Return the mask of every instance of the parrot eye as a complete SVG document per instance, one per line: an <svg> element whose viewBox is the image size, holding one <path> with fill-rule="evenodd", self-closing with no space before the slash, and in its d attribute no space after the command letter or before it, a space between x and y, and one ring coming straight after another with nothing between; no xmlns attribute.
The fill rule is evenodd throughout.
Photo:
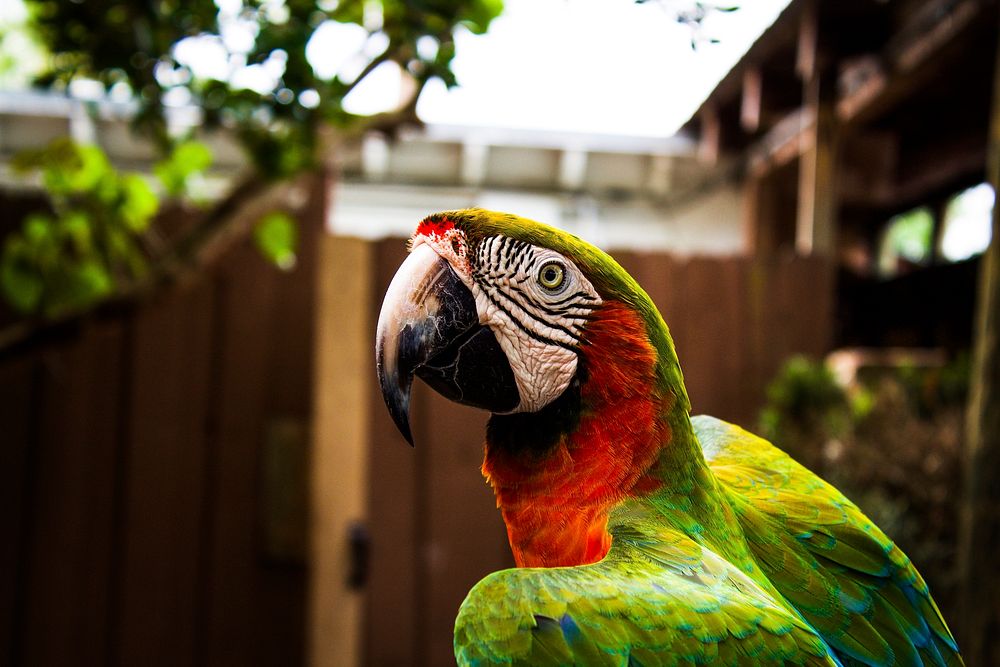
<svg viewBox="0 0 1000 667"><path fill-rule="evenodd" d="M549 262L542 266L538 274L538 283L544 288L551 291L557 290L563 285L565 278L565 271L562 265L556 262Z"/></svg>

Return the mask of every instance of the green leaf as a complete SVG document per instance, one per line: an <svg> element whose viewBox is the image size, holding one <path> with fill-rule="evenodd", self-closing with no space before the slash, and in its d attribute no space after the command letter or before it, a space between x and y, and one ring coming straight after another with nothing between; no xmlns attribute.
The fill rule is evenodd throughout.
<svg viewBox="0 0 1000 667"><path fill-rule="evenodd" d="M122 217L129 228L134 232L142 232L147 228L151 219L156 213L159 207L159 200L144 178L136 174L127 174L121 178L122 201L120 209Z"/></svg>
<svg viewBox="0 0 1000 667"><path fill-rule="evenodd" d="M23 224L23 231L26 242L30 245L35 246L44 244L51 240L54 223L49 216L44 214L34 213L27 216Z"/></svg>
<svg viewBox="0 0 1000 667"><path fill-rule="evenodd" d="M102 150L95 146L74 144L70 150L71 158L66 163L56 163L57 156L53 155L54 161L47 166L47 177L49 174L69 191L78 193L98 190L103 180L113 173L110 163Z"/></svg>
<svg viewBox="0 0 1000 667"><path fill-rule="evenodd" d="M177 197L184 195L187 189L189 179L194 175L207 169L212 161L211 151L201 142L190 140L177 145L167 158L157 163L154 167L154 172L161 182L169 195Z"/></svg>
<svg viewBox="0 0 1000 667"><path fill-rule="evenodd" d="M27 313L36 311L41 300L44 289L44 281L42 277L26 258L13 251L13 246L8 243L0 263L0 286L7 301L18 311Z"/></svg>
<svg viewBox="0 0 1000 667"><path fill-rule="evenodd" d="M212 154L208 147L203 143L193 140L189 140L178 145L173 152L172 159L181 164L188 174L204 171L211 165L212 159Z"/></svg>
<svg viewBox="0 0 1000 667"><path fill-rule="evenodd" d="M79 211L72 211L67 213L61 221L61 231L63 235L69 239L76 252L82 255L89 253L92 247L92 229L89 216L85 212Z"/></svg>
<svg viewBox="0 0 1000 667"><path fill-rule="evenodd" d="M465 26L474 34L480 35L486 32L492 20L498 16L503 10L503 0L478 0L469 4L464 21Z"/></svg>
<svg viewBox="0 0 1000 667"><path fill-rule="evenodd" d="M290 270L296 263L296 250L298 238L296 222L285 212L273 212L261 218L254 230L254 240L260 252L269 260L283 270Z"/></svg>
<svg viewBox="0 0 1000 667"><path fill-rule="evenodd" d="M70 273L72 289L71 302L74 306L81 307L89 305L110 293L113 287L113 282L105 267L95 260L80 262Z"/></svg>

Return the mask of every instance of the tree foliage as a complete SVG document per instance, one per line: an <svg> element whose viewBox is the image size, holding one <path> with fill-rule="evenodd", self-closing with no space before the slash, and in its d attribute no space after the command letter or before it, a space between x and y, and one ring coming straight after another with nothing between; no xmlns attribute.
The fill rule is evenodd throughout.
<svg viewBox="0 0 1000 667"><path fill-rule="evenodd" d="M14 158L13 167L21 173L40 177L49 197L50 211L30 214L18 229L6 237L0 255L0 290L11 305L21 312L51 316L87 307L117 290L144 280L149 270L148 261L155 253L146 234L160 207L160 200L147 178L135 173L121 173L112 166L104 152L94 146L80 145L62 138L41 149L25 151ZM180 144L154 168L165 190L180 193L188 180L208 167L211 158L201 145L187 142Z"/></svg>
<svg viewBox="0 0 1000 667"><path fill-rule="evenodd" d="M27 0L30 27L51 55L36 84L64 90L83 80L135 105L134 129L152 141L164 158L154 166L155 180L115 170L101 149L64 140L20 156L16 166L24 173L39 175L50 199L50 211L31 215L4 242L0 260L0 292L17 311L49 317L78 312L111 295L137 291L146 282L163 280L185 264L195 263L202 246L232 235L219 232L236 223L233 201L255 195L270 182L288 179L320 165L339 137L356 136L369 129L388 131L415 118L416 101L424 85L435 77L455 86L451 67L457 30L483 33L502 8L501 0L161 0L140 3L129 0ZM190 212L196 219L183 233L155 229L154 218L167 202L190 196L192 184L213 161L209 149L195 139L202 130L222 127L237 140L248 155L248 168L224 202ZM344 104L349 94L381 66L396 67L411 81L408 98L387 113L365 116L350 113ZM280 203L274 210L259 215L252 238L264 256L283 269L294 267L297 236L294 217ZM354 50L336 72L306 54L319 47ZM174 123L179 106L198 115L194 122Z"/></svg>
<svg viewBox="0 0 1000 667"><path fill-rule="evenodd" d="M172 142L168 116L171 106L180 103L199 108L204 127L224 126L236 133L260 172L279 177L313 166L323 144L316 133L325 122L346 130L365 123L366 118L347 112L344 98L380 65L393 63L414 80L412 103L425 83L436 76L449 86L456 85L451 68L456 30L463 28L482 34L502 8L501 0L319 0L159 0L139 3L132 0L89 0L82 2L31 0L32 24L54 57L38 83L65 87L81 76L132 91L139 106L136 123L164 148ZM337 40L360 47L350 65L332 74L306 57L308 49L323 40ZM198 59L210 56L217 61L212 68L199 67Z"/></svg>

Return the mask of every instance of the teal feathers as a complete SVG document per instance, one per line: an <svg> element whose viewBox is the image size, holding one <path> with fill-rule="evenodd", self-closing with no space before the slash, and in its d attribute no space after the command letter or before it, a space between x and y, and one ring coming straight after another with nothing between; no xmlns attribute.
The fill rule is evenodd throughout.
<svg viewBox="0 0 1000 667"><path fill-rule="evenodd" d="M849 501L837 491L765 441L731 425L709 417L691 420L721 494L731 505L741 533L698 540L673 527L676 510L656 496L626 503L611 516L612 549L603 562L583 567L506 570L487 577L471 591L458 616L455 635L456 656L462 665L820 665L962 665L956 645L919 574L903 553ZM729 550L744 538L750 557L739 567L716 552Z"/></svg>

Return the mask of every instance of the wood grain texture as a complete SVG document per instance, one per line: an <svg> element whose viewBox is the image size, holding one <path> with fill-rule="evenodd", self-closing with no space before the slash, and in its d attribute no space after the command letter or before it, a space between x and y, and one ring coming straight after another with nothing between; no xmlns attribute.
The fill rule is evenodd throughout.
<svg viewBox="0 0 1000 667"><path fill-rule="evenodd" d="M364 525L368 518L368 487L373 371L370 280L373 268L373 247L364 241L326 237L321 240L316 329L317 343L313 385L315 408L313 424L311 554L309 664L319 667L363 665L364 594L348 587L350 546L349 538L352 527Z"/></svg>

